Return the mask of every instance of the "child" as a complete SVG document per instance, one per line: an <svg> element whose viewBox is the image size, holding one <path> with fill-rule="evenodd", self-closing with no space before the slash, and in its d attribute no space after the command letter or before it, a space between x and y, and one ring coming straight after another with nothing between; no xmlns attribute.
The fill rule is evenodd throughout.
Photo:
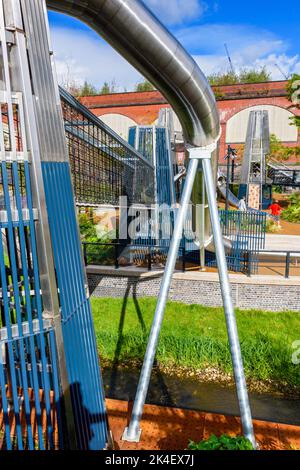
<svg viewBox="0 0 300 470"><path fill-rule="evenodd" d="M269 209L271 213L272 216L277 223L277 226L280 227L280 218L281 210L282 210L279 204L278 205L278 200L276 200L270 205Z"/></svg>

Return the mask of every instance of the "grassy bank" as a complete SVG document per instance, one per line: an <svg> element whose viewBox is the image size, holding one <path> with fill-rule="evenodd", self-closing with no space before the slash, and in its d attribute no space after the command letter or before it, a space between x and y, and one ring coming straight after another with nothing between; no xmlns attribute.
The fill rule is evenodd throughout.
<svg viewBox="0 0 300 470"><path fill-rule="evenodd" d="M197 370L209 367L214 367L228 374L232 370L223 310L219 308L213 308L169 302L167 308L159 343L157 359L162 365L169 367L185 367ZM264 381L269 380L300 387L300 365L292 364L293 342L300 339L300 313L291 312L277 313L258 311L237 311L237 319L246 375L251 379ZM98 349L102 358L110 362L117 362L142 360L157 299L146 298L135 300L129 299L125 302L121 299L100 299L92 298L92 304Z"/></svg>

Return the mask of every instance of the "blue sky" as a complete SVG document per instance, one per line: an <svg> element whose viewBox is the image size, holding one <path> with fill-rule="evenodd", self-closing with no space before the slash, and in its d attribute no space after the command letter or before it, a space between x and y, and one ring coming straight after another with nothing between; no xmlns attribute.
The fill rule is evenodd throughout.
<svg viewBox="0 0 300 470"><path fill-rule="evenodd" d="M300 72L300 48L299 44L300 30L300 2L289 3L286 8L277 6L279 2L267 0L256 0L235 2L227 0L145 0L145 2L183 44L192 55L206 74L228 70L228 63L223 44L227 43L235 68L240 69L254 66L258 68L265 66L271 73L274 79L284 79L275 64L279 65L285 74ZM82 23L66 16L50 12L49 16L58 74L60 82L66 85L72 81L79 84L87 80L100 87L104 81L114 82L120 91L131 90L142 77L108 45Z"/></svg>

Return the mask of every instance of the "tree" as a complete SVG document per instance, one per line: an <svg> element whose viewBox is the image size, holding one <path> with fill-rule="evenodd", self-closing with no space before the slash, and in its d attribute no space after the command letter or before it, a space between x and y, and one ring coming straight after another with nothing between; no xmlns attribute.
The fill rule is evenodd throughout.
<svg viewBox="0 0 300 470"><path fill-rule="evenodd" d="M85 81L83 85L80 87L79 94L80 92L79 96L94 96L98 94L98 92L95 86L90 83L86 81Z"/></svg>
<svg viewBox="0 0 300 470"><path fill-rule="evenodd" d="M145 80L142 82L137 84L135 90L137 92L144 92L151 91L155 90L155 88L149 81Z"/></svg>
<svg viewBox="0 0 300 470"><path fill-rule="evenodd" d="M299 110L300 108L300 75L298 74L293 74L287 85L287 90L289 99ZM300 118L299 116L295 116L291 118L292 124L297 125L295 126L300 127Z"/></svg>
<svg viewBox="0 0 300 470"><path fill-rule="evenodd" d="M215 86L230 85L234 84L251 83L267 82L271 80L271 76L269 72L264 68L258 70L254 68L246 69L242 69L238 72L234 72L230 71L224 73L220 72L208 76L208 80L211 85Z"/></svg>
<svg viewBox="0 0 300 470"><path fill-rule="evenodd" d="M278 161L286 161L295 156L295 157L299 157L300 155L300 147L288 147L283 144L282 143L274 134L271 134L270 139L270 152L268 156L267 155L267 159L274 159Z"/></svg>
<svg viewBox="0 0 300 470"><path fill-rule="evenodd" d="M107 81L105 82L100 90L99 94L103 95L108 94L112 94L117 92L117 87L115 79L113 79L110 84Z"/></svg>
<svg viewBox="0 0 300 470"><path fill-rule="evenodd" d="M271 80L271 74L267 71L265 67L264 66L261 70L251 69L242 69L239 74L239 79L240 83L258 83L267 82Z"/></svg>
<svg viewBox="0 0 300 470"><path fill-rule="evenodd" d="M230 85L239 83L239 78L237 74L232 72L230 72L224 73L221 72L210 75L207 77L209 82L212 86L215 86Z"/></svg>
<svg viewBox="0 0 300 470"><path fill-rule="evenodd" d="M104 82L104 83L101 89L100 88L100 93L101 95L110 94L110 87L108 83L109 82Z"/></svg>

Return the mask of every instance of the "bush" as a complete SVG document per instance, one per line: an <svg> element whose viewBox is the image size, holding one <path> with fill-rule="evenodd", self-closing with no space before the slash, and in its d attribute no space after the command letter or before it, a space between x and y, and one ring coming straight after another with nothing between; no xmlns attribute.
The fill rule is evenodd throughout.
<svg viewBox="0 0 300 470"><path fill-rule="evenodd" d="M254 450L253 446L249 440L242 436L232 437L224 434L220 437L213 435L207 440L204 440L198 443L193 442L191 441L188 446L189 450L193 450L208 451L216 450L220 451L225 450L232 450L236 451L240 450Z"/></svg>
<svg viewBox="0 0 300 470"><path fill-rule="evenodd" d="M289 198L290 205L287 209L283 210L281 215L283 219L293 223L300 223L300 192L294 192Z"/></svg>
<svg viewBox="0 0 300 470"><path fill-rule="evenodd" d="M81 240L82 242L91 243L109 243L112 241L107 234L99 238L97 234L96 226L93 221L92 217L90 218L85 214L80 214L78 218ZM94 245L96 246L89 245L87 252L87 264L109 264L113 261L114 255L114 247L110 246L100 245Z"/></svg>
<svg viewBox="0 0 300 470"><path fill-rule="evenodd" d="M281 230L279 226L278 226L273 218L269 217L268 216L266 223L266 232L269 233L277 233Z"/></svg>

